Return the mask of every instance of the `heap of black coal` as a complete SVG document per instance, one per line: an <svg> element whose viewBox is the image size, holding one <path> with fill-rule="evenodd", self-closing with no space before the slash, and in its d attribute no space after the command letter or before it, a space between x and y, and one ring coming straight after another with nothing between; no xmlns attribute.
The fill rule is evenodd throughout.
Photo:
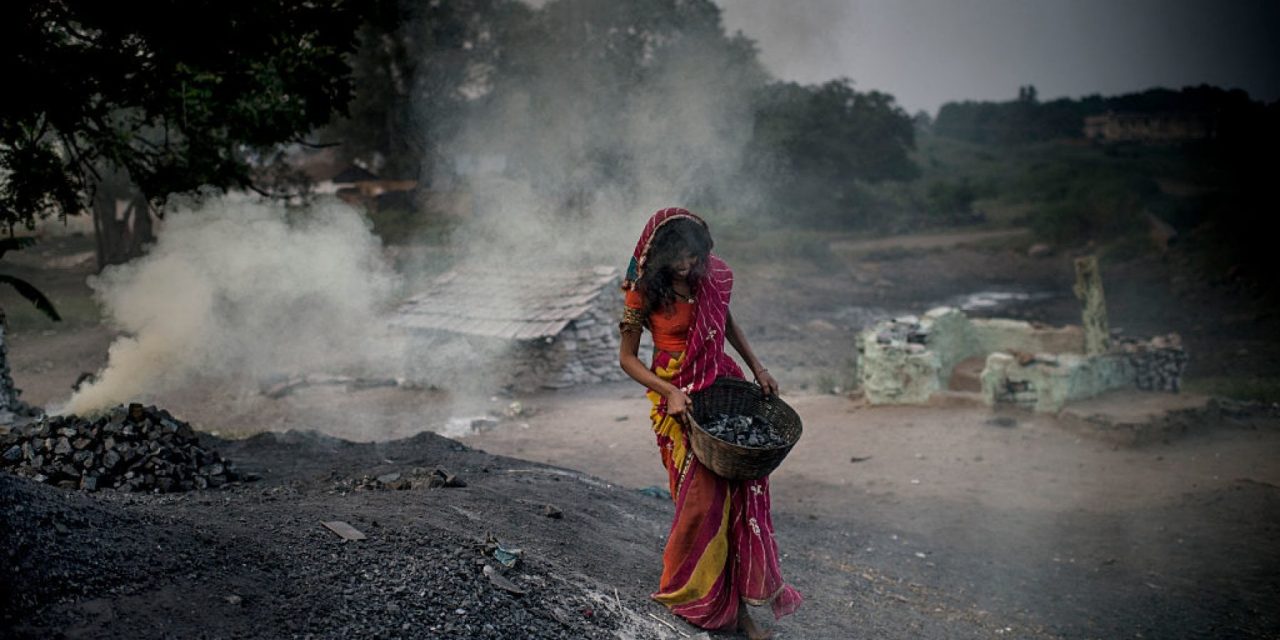
<svg viewBox="0 0 1280 640"><path fill-rule="evenodd" d="M706 424L700 425L710 434L723 441L742 446L772 448L787 444L785 439L768 420L761 416L732 415L722 413L714 415Z"/></svg>
<svg viewBox="0 0 1280 640"><path fill-rule="evenodd" d="M92 421L73 415L44 417L0 436L0 468L60 487L93 491L105 489L140 492L173 492L218 487L230 482L248 479L237 471L232 463L210 448L202 446L193 429L164 410L138 404L115 407Z"/></svg>

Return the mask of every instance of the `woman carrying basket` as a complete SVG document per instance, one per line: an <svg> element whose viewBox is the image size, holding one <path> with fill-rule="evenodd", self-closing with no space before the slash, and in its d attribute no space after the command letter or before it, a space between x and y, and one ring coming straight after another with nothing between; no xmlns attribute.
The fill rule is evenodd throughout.
<svg viewBox="0 0 1280 640"><path fill-rule="evenodd" d="M776 618L794 612L803 600L800 594L782 581L770 514L768 477L747 481L729 481L713 473L694 457L681 419L690 406L690 394L710 386L720 376L744 377L740 368L723 349L726 338L751 369L764 394L777 394L777 383L757 359L728 309L734 274L726 264L711 252L712 242L706 223L685 209L667 208L655 213L647 223L635 249L623 286L626 304L621 325L620 365L626 373L649 389L648 396L653 403L651 417L663 463L667 470L676 512L664 551L661 584L653 597L696 626L708 629L739 629L753 640L770 637L752 620L745 605L770 605ZM651 367L646 367L637 355L643 327L652 331L656 349Z"/></svg>

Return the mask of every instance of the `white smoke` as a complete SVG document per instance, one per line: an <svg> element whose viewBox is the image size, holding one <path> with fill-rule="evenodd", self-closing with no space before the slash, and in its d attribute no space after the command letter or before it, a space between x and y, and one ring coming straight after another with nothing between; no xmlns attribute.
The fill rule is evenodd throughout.
<svg viewBox="0 0 1280 640"><path fill-rule="evenodd" d="M110 268L89 283L109 320L123 335L110 346L108 362L93 384L82 388L68 402L63 411L87 414L119 403L151 398L197 380L252 387L267 377L319 370L359 372L374 366L383 369L398 356L386 339L384 315L398 287L397 278L382 260L381 247L366 218L345 205L330 203L292 212L279 205L217 201L169 213L159 239L147 255L127 264Z"/></svg>
<svg viewBox="0 0 1280 640"><path fill-rule="evenodd" d="M432 183L462 182L457 186L474 194L474 214L460 234L478 256L502 255L504 261L537 267L607 262L622 267L646 218L657 209L682 205L704 215L713 223L740 215L732 209L749 202L756 186L741 178L741 164L752 136L754 94L768 78L753 58L750 44L732 44L716 27L682 25L653 37L662 44L636 68L616 69L608 51L610 44L591 35L613 25L575 2L538 3L541 21L554 36L512 43L509 47L519 51L521 76L501 78L449 139L443 141L442 156L453 160L452 166L439 167ZM616 7L599 11L624 13Z"/></svg>

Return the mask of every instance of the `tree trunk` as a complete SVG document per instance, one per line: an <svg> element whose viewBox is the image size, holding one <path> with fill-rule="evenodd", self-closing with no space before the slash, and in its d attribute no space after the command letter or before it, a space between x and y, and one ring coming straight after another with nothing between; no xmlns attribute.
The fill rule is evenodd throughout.
<svg viewBox="0 0 1280 640"><path fill-rule="evenodd" d="M7 358L7 339L8 329L4 311L0 307L0 424L12 421L12 414L18 407L18 392L12 379Z"/></svg>
<svg viewBox="0 0 1280 640"><path fill-rule="evenodd" d="M143 254L144 246L154 241L150 208L146 198L127 188L122 188L118 183L105 181L97 186L93 201L93 216L97 248L98 265L100 270L108 265L124 263Z"/></svg>

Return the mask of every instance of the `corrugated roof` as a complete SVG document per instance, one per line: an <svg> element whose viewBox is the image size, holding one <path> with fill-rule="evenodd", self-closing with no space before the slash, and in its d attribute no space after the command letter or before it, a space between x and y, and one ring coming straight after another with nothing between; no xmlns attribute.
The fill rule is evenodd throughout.
<svg viewBox="0 0 1280 640"><path fill-rule="evenodd" d="M614 289L619 284L620 272L614 267L600 266L581 270L556 272L470 267L454 269L435 278L426 290L408 299L402 306L394 325L414 330L436 330L505 339L534 340L557 335L572 321L586 313L599 296Z"/></svg>

